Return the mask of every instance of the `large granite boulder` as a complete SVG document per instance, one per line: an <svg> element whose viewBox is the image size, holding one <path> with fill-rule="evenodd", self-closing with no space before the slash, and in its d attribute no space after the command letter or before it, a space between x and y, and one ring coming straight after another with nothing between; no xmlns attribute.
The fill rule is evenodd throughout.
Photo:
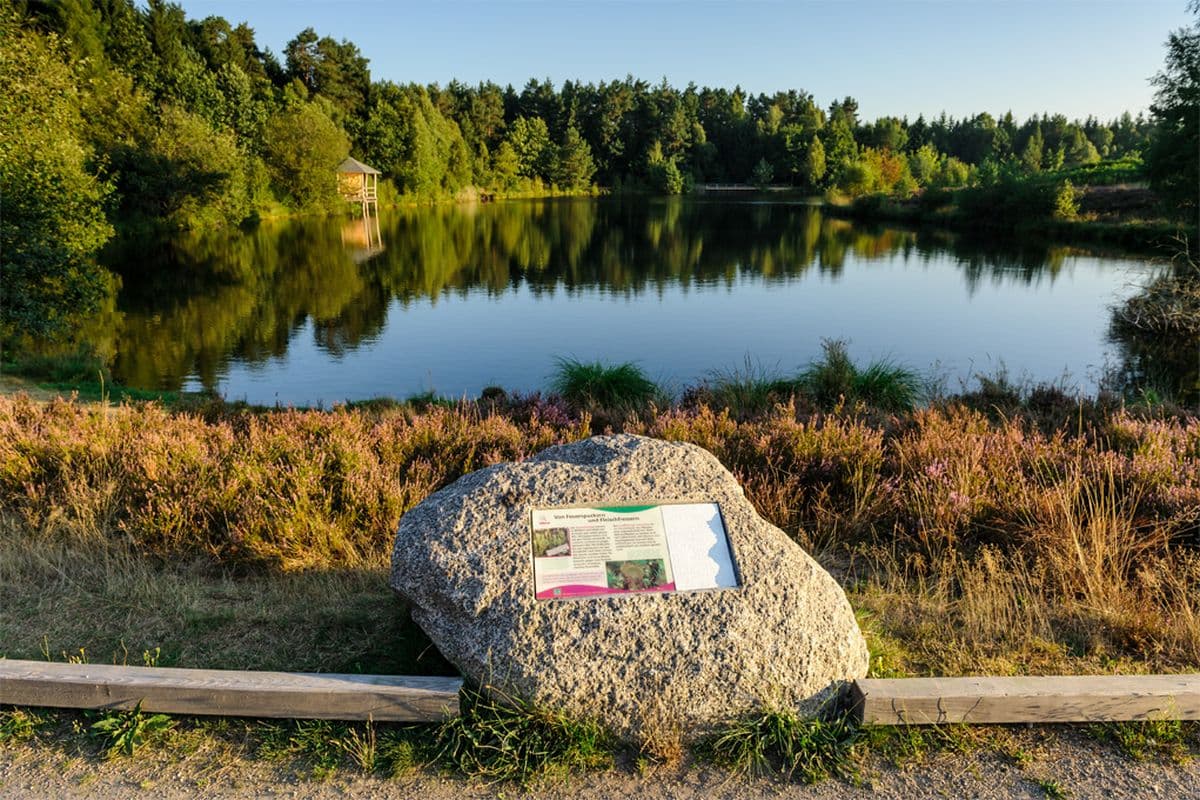
<svg viewBox="0 0 1200 800"><path fill-rule="evenodd" d="M598 719L619 735L636 738L672 730L688 738L742 712L768 705L815 713L848 680L866 675L868 651L846 596L834 579L784 533L759 517L734 477L713 455L697 446L618 434L553 447L524 462L501 464L466 475L403 515L393 554L391 584L411 605L413 617L440 650L467 678L537 704ZM688 593L623 595L580 600L534 599L529 516L534 507L645 501L649 499L719 502L742 583L740 588Z"/></svg>

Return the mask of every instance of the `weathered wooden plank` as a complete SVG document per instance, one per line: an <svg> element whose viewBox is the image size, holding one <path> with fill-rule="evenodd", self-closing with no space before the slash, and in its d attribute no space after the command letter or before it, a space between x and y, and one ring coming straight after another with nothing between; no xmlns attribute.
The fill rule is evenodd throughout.
<svg viewBox="0 0 1200 800"><path fill-rule="evenodd" d="M1148 720L1153 719L1200 719L1200 674L1176 675L921 678L905 679L863 679L853 682L850 699L864 724L1013 723L1023 722L1050 723Z"/></svg>
<svg viewBox="0 0 1200 800"><path fill-rule="evenodd" d="M359 675L136 667L9 660L0 660L0 704L99 709L129 709L141 701L143 710L178 714L392 721L435 721L457 713L460 679L444 677Z"/></svg>

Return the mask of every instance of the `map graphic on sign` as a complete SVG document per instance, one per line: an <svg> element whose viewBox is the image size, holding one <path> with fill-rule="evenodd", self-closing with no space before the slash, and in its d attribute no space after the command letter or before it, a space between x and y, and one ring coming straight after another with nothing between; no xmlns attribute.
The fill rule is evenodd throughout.
<svg viewBox="0 0 1200 800"><path fill-rule="evenodd" d="M585 506L534 509L530 515L536 599L562 599L660 592L681 592L738 587L739 582L718 503L668 503L651 505Z"/></svg>

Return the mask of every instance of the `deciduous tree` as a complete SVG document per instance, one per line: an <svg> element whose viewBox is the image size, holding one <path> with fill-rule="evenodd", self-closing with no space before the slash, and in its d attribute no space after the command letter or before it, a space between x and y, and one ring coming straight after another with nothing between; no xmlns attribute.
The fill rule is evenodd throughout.
<svg viewBox="0 0 1200 800"><path fill-rule="evenodd" d="M94 255L113 232L104 216L104 203L110 188L87 170L89 150L81 140L84 126L75 80L57 37L23 29L12 12L0 12L0 127L0 197L4 201L0 219L0 341L22 334L47 337L62 334L71 326L73 316L95 308L108 286L105 273L95 264Z"/></svg>
<svg viewBox="0 0 1200 800"><path fill-rule="evenodd" d="M1167 51L1164 68L1152 79L1157 91L1151 109L1154 121L1153 136L1146 155L1147 171L1153 186L1165 195L1182 210L1193 213L1197 207L1197 187L1200 183L1200 54L1200 2L1193 0L1188 9L1197 17L1190 26L1171 33L1166 43Z"/></svg>

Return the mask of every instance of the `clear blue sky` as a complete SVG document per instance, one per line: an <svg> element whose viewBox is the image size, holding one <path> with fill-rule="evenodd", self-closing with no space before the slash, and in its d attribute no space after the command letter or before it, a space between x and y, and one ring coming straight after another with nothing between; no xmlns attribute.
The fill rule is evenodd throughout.
<svg viewBox="0 0 1200 800"><path fill-rule="evenodd" d="M371 0L181 0L190 18L214 14L251 24L260 43L280 55L287 41L304 28L356 43L369 60L374 80L446 84L454 78L473 84L485 79L520 87L531 77L597 82L632 75L655 83L665 77L674 85L740 86L754 93L796 88L811 92L821 106L848 94L857 98L863 117L934 115L944 110L954 116L1011 110L1020 118L1043 111L1105 118L1146 109L1153 95L1147 80L1161 67L1167 33L1188 23L1185 0L900 0L863 2L679 1L663 0L567 2L495 0L488 2L406 2Z"/></svg>

